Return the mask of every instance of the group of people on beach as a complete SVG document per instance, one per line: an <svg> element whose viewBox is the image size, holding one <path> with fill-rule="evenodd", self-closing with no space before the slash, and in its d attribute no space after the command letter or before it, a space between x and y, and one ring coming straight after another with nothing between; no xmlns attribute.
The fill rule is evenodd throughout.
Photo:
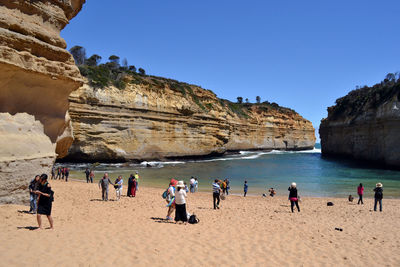
<svg viewBox="0 0 400 267"><path fill-rule="evenodd" d="M59 179L59 180L63 179L64 181L64 178L66 182L68 182L69 172L70 172L68 167L56 167L58 168L53 167L51 171L51 179Z"/></svg>
<svg viewBox="0 0 400 267"><path fill-rule="evenodd" d="M49 179L46 173L41 175L36 175L34 179L30 182L29 186L30 200L30 209L28 213L37 214L38 229L42 229L42 224L41 215L46 215L48 219L50 225L50 229L53 229L53 220L51 216L52 207L52 203L54 199L54 193L51 189L51 187L47 180Z"/></svg>
<svg viewBox="0 0 400 267"><path fill-rule="evenodd" d="M373 188L374 196L374 211L377 211L377 206L379 202L379 209L381 213L382 211L382 207L383 191L383 187L382 183L377 183L374 189ZM363 206L364 202L363 204L364 187L362 183L361 182L357 188L357 193L359 197L357 205L358 204L359 206L360 202ZM353 200L351 194L349 197L349 201L351 201Z"/></svg>
<svg viewBox="0 0 400 267"><path fill-rule="evenodd" d="M122 195L123 185L123 179L121 175L120 174L113 184L109 178L109 176L107 172L106 172L100 180L98 184L102 192L102 200L104 201L108 201L108 197L109 187L110 184L113 185L116 191L116 200L119 201ZM128 185L127 196L130 197L135 197L138 190L140 177L138 171L135 171L135 174L131 174L128 180Z"/></svg>
<svg viewBox="0 0 400 267"><path fill-rule="evenodd" d="M194 193L198 191L199 185L198 179L192 176L189 181L190 189L185 182L171 179L168 188L163 194L163 198L166 200L168 209L166 219L186 224L190 215L186 209L187 197L187 193ZM42 229L41 215L46 215L49 221L51 230L53 227L53 220L51 216L52 203L54 199L54 192L52 191L46 174L36 175L29 185L30 201L30 209L28 213L37 214L37 218L39 229ZM120 174L113 184L106 171L98 184L102 194L102 201L108 201L109 185L113 185L116 192L116 201L121 199L123 187L123 179ZM220 209L220 199L225 200L225 195L229 195L230 182L227 177L225 180L215 179L212 184L213 200L213 209ZM295 206L298 212L300 212L300 208L299 204L300 198L298 194L297 186L294 181L288 188L291 211L293 214ZM135 174L131 174L128 180L128 184L127 197L135 197L138 190L140 177L137 170ZM382 211L383 187L381 183L377 183L374 189L374 210L375 212L379 203L379 210ZM68 180L69 173L69 169L65 167L57 167L57 176L53 177L55 168L52 171L52 179L63 179ZM356 190L359 197L358 204L363 204L364 186L360 183ZM93 183L94 177L94 171L87 168L85 172L87 183ZM243 185L244 197L246 197L249 187L247 180L245 180ZM271 198L277 194L276 190L271 187L268 191ZM172 219L172 214L175 210L175 217ZM349 201L354 199L350 194ZM264 198L267 195L263 194Z"/></svg>

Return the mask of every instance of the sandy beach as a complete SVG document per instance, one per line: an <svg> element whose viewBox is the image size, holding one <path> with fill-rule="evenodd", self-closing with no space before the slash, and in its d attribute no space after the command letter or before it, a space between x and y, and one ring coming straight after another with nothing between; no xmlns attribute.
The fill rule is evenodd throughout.
<svg viewBox="0 0 400 267"><path fill-rule="evenodd" d="M165 201L161 198L162 190L148 187L141 187L136 198L123 197L120 201L102 202L97 184L90 184L74 181L70 182L50 181L55 192L55 201L53 205L54 230L33 231L37 227L36 216L25 213L30 207L18 205L0 205L0 239L2 243L0 250L1 266L109 266L113 265L160 266L170 265L217 266L378 266L398 266L400 258L400 215L398 199L383 199L383 213L373 211L373 199L365 199L365 205L350 204L347 199L323 198L304 198L300 204L301 212L291 214L286 192L273 198L230 196L223 201L220 210L212 210L212 193L188 194L188 211L197 215L201 221L195 225L178 225L165 221L166 212ZM111 200L115 199L114 189L110 187ZM335 204L332 208L326 206L327 201L331 201ZM44 226L48 227L47 219L43 218ZM336 227L344 230L337 232Z"/></svg>

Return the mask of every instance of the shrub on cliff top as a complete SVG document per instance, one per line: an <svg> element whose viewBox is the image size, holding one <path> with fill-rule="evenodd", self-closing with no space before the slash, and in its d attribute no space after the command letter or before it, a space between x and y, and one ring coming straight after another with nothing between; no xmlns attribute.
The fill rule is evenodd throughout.
<svg viewBox="0 0 400 267"><path fill-rule="evenodd" d="M336 119L342 116L346 116L348 115L355 116L364 112L364 110L370 108L375 109L385 102L396 96L398 100L400 96L400 77L396 82L396 75L389 73L382 82L375 85L371 87L365 86L361 88L351 91L345 96L337 99L334 106L328 107L328 119Z"/></svg>

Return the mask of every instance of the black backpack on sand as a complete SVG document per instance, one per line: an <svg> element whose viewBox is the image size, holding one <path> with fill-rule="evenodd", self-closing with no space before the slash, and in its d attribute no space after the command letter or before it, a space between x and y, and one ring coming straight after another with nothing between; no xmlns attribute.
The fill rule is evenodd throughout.
<svg viewBox="0 0 400 267"><path fill-rule="evenodd" d="M196 224L200 222L200 221L195 214L194 214L190 216L188 222L191 224Z"/></svg>

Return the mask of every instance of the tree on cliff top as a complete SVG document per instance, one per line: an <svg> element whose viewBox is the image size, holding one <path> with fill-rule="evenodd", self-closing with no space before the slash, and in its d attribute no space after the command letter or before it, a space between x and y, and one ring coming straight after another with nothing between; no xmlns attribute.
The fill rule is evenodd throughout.
<svg viewBox="0 0 400 267"><path fill-rule="evenodd" d="M237 97L237 103L242 104L243 102L243 98L241 97Z"/></svg>
<svg viewBox="0 0 400 267"><path fill-rule="evenodd" d="M110 66L115 69L119 67L120 65L119 63L120 57L119 57L115 55L111 55L109 58L110 64L111 62Z"/></svg>
<svg viewBox="0 0 400 267"><path fill-rule="evenodd" d="M139 74L144 75L146 74L144 69L143 68L139 68L139 70L138 68Z"/></svg>
<svg viewBox="0 0 400 267"><path fill-rule="evenodd" d="M261 97L260 96L256 96L256 101L259 105L261 101Z"/></svg>
<svg viewBox="0 0 400 267"><path fill-rule="evenodd" d="M75 64L79 66L84 64L86 59L86 49L81 46L74 46L69 50L73 57L75 61Z"/></svg>
<svg viewBox="0 0 400 267"><path fill-rule="evenodd" d="M86 60L86 65L91 66L97 66L100 62L102 57L96 54L93 55Z"/></svg>

